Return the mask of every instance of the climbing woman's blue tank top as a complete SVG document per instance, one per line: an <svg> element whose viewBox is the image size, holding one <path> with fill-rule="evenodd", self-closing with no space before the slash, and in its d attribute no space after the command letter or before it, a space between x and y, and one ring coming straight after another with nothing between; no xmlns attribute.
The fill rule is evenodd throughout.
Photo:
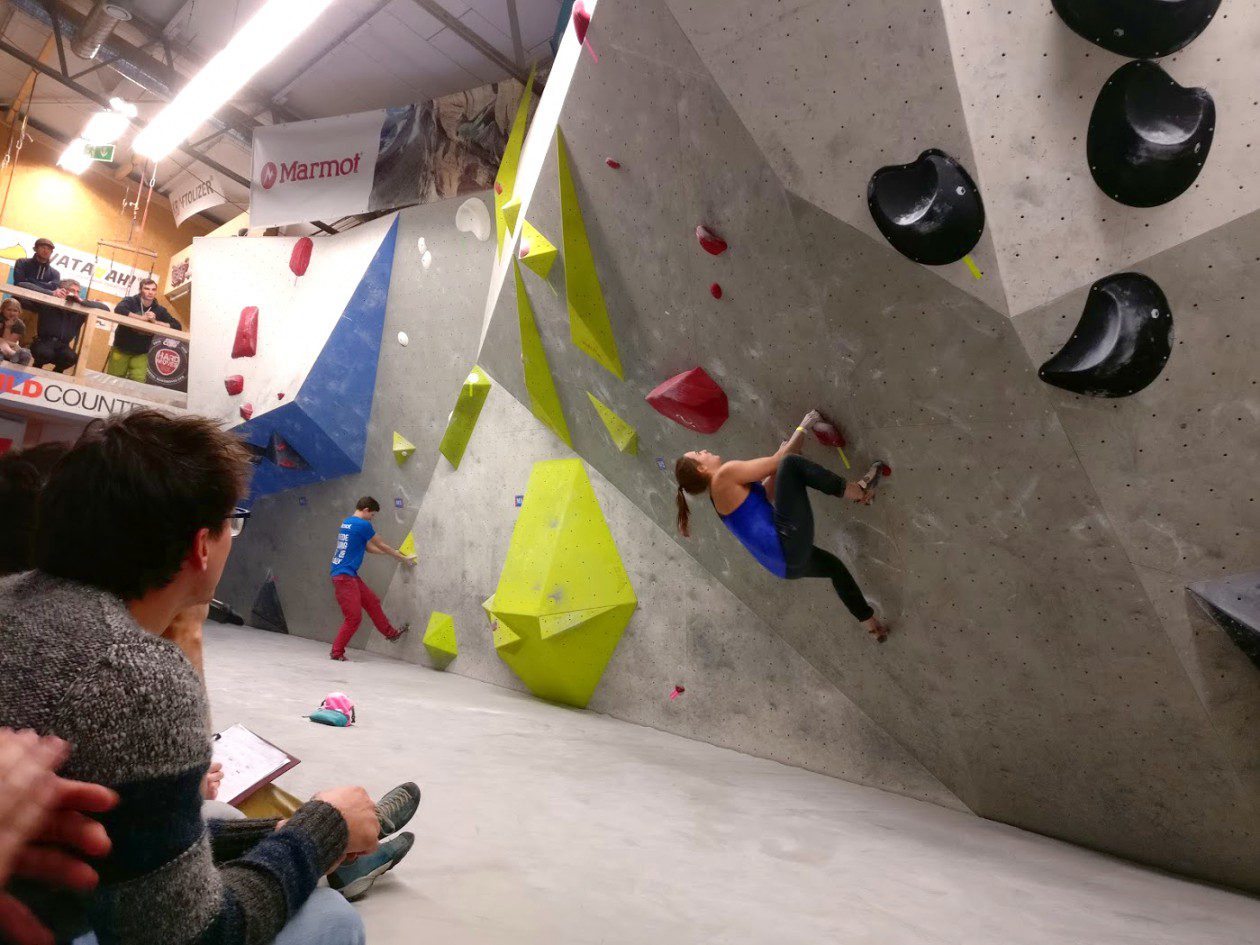
<svg viewBox="0 0 1260 945"><path fill-rule="evenodd" d="M764 486L758 482L750 485L750 492L741 505L728 515L718 515L729 530L752 555L770 572L781 578L786 578L787 568L779 536L774 521L774 514Z"/></svg>

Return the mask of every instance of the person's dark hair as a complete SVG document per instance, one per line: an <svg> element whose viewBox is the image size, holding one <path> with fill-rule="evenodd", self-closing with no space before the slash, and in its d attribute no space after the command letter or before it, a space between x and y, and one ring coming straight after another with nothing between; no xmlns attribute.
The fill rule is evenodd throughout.
<svg viewBox="0 0 1260 945"><path fill-rule="evenodd" d="M108 591L129 602L170 583L179 571L197 532L205 527L217 535L247 489L251 471L250 456L240 441L208 418L169 415L148 409L92 423L55 468L41 495L35 545L35 566L47 573Z"/></svg>
<svg viewBox="0 0 1260 945"><path fill-rule="evenodd" d="M153 285L156 289L158 286L158 281L152 278L144 278L139 283L139 288L143 288L148 285Z"/></svg>
<svg viewBox="0 0 1260 945"><path fill-rule="evenodd" d="M356 504L356 511L361 511L366 510L375 513L380 511L380 506L377 500L370 496L364 496L359 499Z"/></svg>
<svg viewBox="0 0 1260 945"><path fill-rule="evenodd" d="M689 537L689 508L684 493L699 495L707 490L710 483L709 478L702 473L694 460L684 455L677 460L675 466L675 476L679 485L677 493L677 524L680 534L684 537Z"/></svg>
<svg viewBox="0 0 1260 945"><path fill-rule="evenodd" d="M0 508L4 523L4 538L0 542L0 576L28 570L34 566L34 541L39 497L52 468L70 448L65 443L49 443L23 450L12 451L0 457Z"/></svg>

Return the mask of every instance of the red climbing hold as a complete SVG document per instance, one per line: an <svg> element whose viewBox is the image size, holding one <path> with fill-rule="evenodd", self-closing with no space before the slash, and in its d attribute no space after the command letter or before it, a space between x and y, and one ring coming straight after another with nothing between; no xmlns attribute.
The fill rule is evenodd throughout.
<svg viewBox="0 0 1260 945"><path fill-rule="evenodd" d="M672 700L676 699L679 695L684 694L686 690L683 686L679 685L680 686L675 686L669 697Z"/></svg>
<svg viewBox="0 0 1260 945"><path fill-rule="evenodd" d="M254 408L251 402L241 406L239 409L240 416L245 420L249 420L252 416L254 412Z"/></svg>
<svg viewBox="0 0 1260 945"><path fill-rule="evenodd" d="M813 425L812 431L818 442L824 446L843 449L847 444L846 440L839 428L831 419L824 416L824 418Z"/></svg>
<svg viewBox="0 0 1260 945"><path fill-rule="evenodd" d="M529 253L531 249L530 245L528 241L522 240L519 252L519 258L524 259Z"/></svg>
<svg viewBox="0 0 1260 945"><path fill-rule="evenodd" d="M240 375L226 377L224 382L227 393L233 397L242 393L244 385L244 378Z"/></svg>
<svg viewBox="0 0 1260 945"><path fill-rule="evenodd" d="M584 3L579 0L573 7L572 17L575 31L580 43L585 44L587 32L591 21L591 15L585 8Z"/></svg>
<svg viewBox="0 0 1260 945"><path fill-rule="evenodd" d="M296 277L301 277L306 273L310 263L313 246L313 241L308 237L301 237L293 247L289 264L290 269Z"/></svg>
<svg viewBox="0 0 1260 945"><path fill-rule="evenodd" d="M503 195L503 188L502 184L496 181L494 185L494 190L497 195Z"/></svg>
<svg viewBox="0 0 1260 945"><path fill-rule="evenodd" d="M646 400L657 412L683 426L699 433L710 434L716 432L729 417L729 407L726 393L702 368L696 367L664 382L647 395Z"/></svg>
<svg viewBox="0 0 1260 945"><path fill-rule="evenodd" d="M891 476L893 472L892 467L886 464L883 464L880 469L880 473L882 477L887 478Z"/></svg>
<svg viewBox="0 0 1260 945"><path fill-rule="evenodd" d="M609 156L606 160L607 166L613 169L620 169L622 166L620 162L616 160Z"/></svg>
<svg viewBox="0 0 1260 945"><path fill-rule="evenodd" d="M714 233L706 226L701 225L696 227L696 235L699 242L706 252L716 256L722 254L728 248L728 244Z"/></svg>
<svg viewBox="0 0 1260 945"><path fill-rule="evenodd" d="M257 352L257 337L259 309L254 306L248 306L241 311L231 356L233 359L243 357L254 357Z"/></svg>
<svg viewBox="0 0 1260 945"><path fill-rule="evenodd" d="M723 296L723 291L721 285L715 282L716 283L711 284L710 289L711 295L716 299L721 299Z"/></svg>
<svg viewBox="0 0 1260 945"><path fill-rule="evenodd" d="M285 396L286 395L282 392L281 392L277 394L277 399L279 400L283 400Z"/></svg>

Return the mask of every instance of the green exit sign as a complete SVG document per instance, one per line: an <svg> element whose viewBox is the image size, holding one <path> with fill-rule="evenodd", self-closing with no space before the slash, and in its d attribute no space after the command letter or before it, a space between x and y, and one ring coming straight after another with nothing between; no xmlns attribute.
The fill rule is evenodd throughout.
<svg viewBox="0 0 1260 945"><path fill-rule="evenodd" d="M115 150L116 146L112 144L107 145L93 146L87 146L85 150L88 157L95 161L102 162L114 162Z"/></svg>

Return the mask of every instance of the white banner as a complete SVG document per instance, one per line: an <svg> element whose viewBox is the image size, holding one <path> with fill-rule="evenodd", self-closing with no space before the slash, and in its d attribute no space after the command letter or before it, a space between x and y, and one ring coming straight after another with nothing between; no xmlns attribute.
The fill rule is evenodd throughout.
<svg viewBox="0 0 1260 945"><path fill-rule="evenodd" d="M86 290L90 284L93 290L121 298L138 293L140 280L150 275L149 269L136 269L121 262L132 255L122 250L114 251L119 261L111 263L110 256L111 250L103 250L101 259L97 262L95 253L57 244L49 264L60 272L61 278L76 278ZM31 234L0 226L0 261L12 267L17 260L30 257L33 253L36 236ZM43 234L56 242L55 234Z"/></svg>
<svg viewBox="0 0 1260 945"><path fill-rule="evenodd" d="M137 409L155 407L170 412L179 412L178 408L156 401L148 401L126 394L82 386L71 377L59 375L34 374L8 362L0 362L0 405L30 408L40 412L51 412L91 419L127 413ZM159 389L159 396L170 397L166 392Z"/></svg>
<svg viewBox="0 0 1260 945"><path fill-rule="evenodd" d="M251 184L250 227L278 226L321 219L332 219L368 211L374 187L378 152L387 113L384 109L339 117L255 128L253 132L253 171Z"/></svg>
<svg viewBox="0 0 1260 945"><path fill-rule="evenodd" d="M193 175L186 172L176 177L171 183L169 190L169 201L177 226L182 224L190 217L201 212L230 202L221 179L217 173L209 172L203 175Z"/></svg>

